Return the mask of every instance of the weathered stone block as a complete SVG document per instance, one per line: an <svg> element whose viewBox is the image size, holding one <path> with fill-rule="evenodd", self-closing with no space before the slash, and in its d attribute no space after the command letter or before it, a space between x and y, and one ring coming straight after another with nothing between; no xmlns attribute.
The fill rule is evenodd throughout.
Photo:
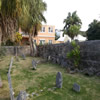
<svg viewBox="0 0 100 100"><path fill-rule="evenodd" d="M74 91L79 92L80 92L80 85L79 85L76 83L74 83L73 88Z"/></svg>
<svg viewBox="0 0 100 100"><path fill-rule="evenodd" d="M62 88L62 84L63 82L62 77L62 73L60 72L58 72L56 76L56 87L58 88Z"/></svg>

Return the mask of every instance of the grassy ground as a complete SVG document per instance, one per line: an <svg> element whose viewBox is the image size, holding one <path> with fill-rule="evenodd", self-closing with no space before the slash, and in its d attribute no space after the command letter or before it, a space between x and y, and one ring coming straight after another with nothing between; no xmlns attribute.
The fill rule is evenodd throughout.
<svg viewBox="0 0 100 100"><path fill-rule="evenodd" d="M29 95L30 93L29 100L100 100L100 78L96 77L88 77L78 74L71 75L71 74L66 73L66 70L62 68L58 65L52 64L48 62L40 64L38 64L37 69L38 70L32 70L31 65L32 67L32 59L31 57L27 57L26 60L22 60L21 57L19 62L17 62L14 58L14 61L11 73L12 81L13 88L15 93L15 97L18 95L19 91L25 90ZM10 55L9 57L5 57L1 59L0 60L0 72L2 79L3 83L3 87L1 88L0 89L0 100L10 100L9 97L9 90L7 78L7 72L8 70L11 57ZM63 85L62 89L54 89L55 85L56 75L58 71L62 72L63 78ZM74 83L76 82L81 86L81 90L80 93L77 93L72 90L73 83ZM37 93L35 94L32 98L32 93ZM36 60L41 59L39 58L33 58Z"/></svg>

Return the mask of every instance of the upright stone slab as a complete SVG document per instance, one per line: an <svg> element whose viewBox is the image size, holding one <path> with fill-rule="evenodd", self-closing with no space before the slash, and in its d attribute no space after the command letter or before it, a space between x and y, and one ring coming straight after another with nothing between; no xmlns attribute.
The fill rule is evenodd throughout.
<svg viewBox="0 0 100 100"><path fill-rule="evenodd" d="M3 84L2 85L1 75L0 77L0 88L2 88Z"/></svg>
<svg viewBox="0 0 100 100"><path fill-rule="evenodd" d="M23 53L22 56L23 60L27 59L26 58L26 57Z"/></svg>
<svg viewBox="0 0 100 100"><path fill-rule="evenodd" d="M8 74L8 81L10 92L10 96L11 100L14 100L14 94L12 86L11 77L9 72Z"/></svg>
<svg viewBox="0 0 100 100"><path fill-rule="evenodd" d="M17 99L18 100L26 100L27 96L26 97L26 92L25 91L21 91L18 96Z"/></svg>
<svg viewBox="0 0 100 100"><path fill-rule="evenodd" d="M63 82L62 77L62 73L60 72L58 72L56 76L56 87L58 88L62 88L62 84Z"/></svg>
<svg viewBox="0 0 100 100"><path fill-rule="evenodd" d="M36 61L32 60L32 66L33 70L36 70L36 65L37 65Z"/></svg>
<svg viewBox="0 0 100 100"><path fill-rule="evenodd" d="M48 61L50 61L51 60L51 56L48 56Z"/></svg>
<svg viewBox="0 0 100 100"><path fill-rule="evenodd" d="M11 77L11 75L10 74L13 62L13 58L12 56L11 60L8 72L7 77L8 75L8 83L10 91L10 99L13 100L14 100L14 94L12 86Z"/></svg>
<svg viewBox="0 0 100 100"><path fill-rule="evenodd" d="M76 83L74 83L73 88L74 91L79 92L80 92L80 85L79 85Z"/></svg>

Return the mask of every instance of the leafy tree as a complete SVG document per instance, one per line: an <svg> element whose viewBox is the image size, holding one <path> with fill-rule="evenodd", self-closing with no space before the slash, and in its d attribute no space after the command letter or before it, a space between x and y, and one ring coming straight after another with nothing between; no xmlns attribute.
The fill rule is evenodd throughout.
<svg viewBox="0 0 100 100"><path fill-rule="evenodd" d="M60 38L59 34L58 36L56 32L55 35L55 40L58 40Z"/></svg>
<svg viewBox="0 0 100 100"><path fill-rule="evenodd" d="M67 56L72 62L76 68L79 68L80 60L80 46L74 41L72 41L71 44L73 48L68 54L67 52Z"/></svg>
<svg viewBox="0 0 100 100"><path fill-rule="evenodd" d="M5 42L9 39L15 40L14 39L14 34L16 31L17 25L17 21L18 17L21 13L21 1L23 0L0 0L0 46L1 44L1 38L3 42Z"/></svg>
<svg viewBox="0 0 100 100"><path fill-rule="evenodd" d="M86 33L86 31L80 31L79 34L85 37L87 36Z"/></svg>
<svg viewBox="0 0 100 100"><path fill-rule="evenodd" d="M15 42L17 46L21 44L20 43L22 39L22 34L21 34L18 32L16 32L15 37ZM16 54L15 55L17 60L19 60L17 55L18 51L17 52L18 48L16 47L15 46Z"/></svg>
<svg viewBox="0 0 100 100"><path fill-rule="evenodd" d="M64 33L62 34L67 34L68 35L73 39L75 35L76 37L79 33L80 27L81 29L81 24L82 24L81 20L76 13L76 11L71 14L69 11L67 18L63 20L65 21L63 22L65 25L63 29L63 31Z"/></svg>
<svg viewBox="0 0 100 100"><path fill-rule="evenodd" d="M33 42L33 38L32 37L37 35L38 30L42 29L41 28L41 23L42 21L46 22L46 20L44 16L43 15L44 11L46 11L46 3L42 1L44 0L29 0L31 1L27 0L29 1L24 4L26 5L23 5L23 9L24 7L28 9L26 10L24 10L23 13L19 18L19 25L22 29L24 31L28 33L29 35L30 49L30 55L33 56L34 55L33 50L34 52L34 46L35 44Z"/></svg>
<svg viewBox="0 0 100 100"><path fill-rule="evenodd" d="M41 23L42 21L46 22L46 20L44 16L43 17L43 13L46 9L46 3L42 0L0 0L0 45L1 43L1 39L4 43L5 42L9 39L12 40L10 39L14 40L15 39L14 37L16 32L19 28L20 26L25 32L29 33L30 46L31 50L30 48L31 55L33 55L33 41L32 36L38 35L37 34L38 31L41 27Z"/></svg>
<svg viewBox="0 0 100 100"><path fill-rule="evenodd" d="M22 34L21 34L18 32L16 32L15 39L16 44L19 45L22 39Z"/></svg>
<svg viewBox="0 0 100 100"><path fill-rule="evenodd" d="M89 24L89 27L86 33L87 33L87 36L88 40L100 40L100 21L94 20L93 21L93 22Z"/></svg>

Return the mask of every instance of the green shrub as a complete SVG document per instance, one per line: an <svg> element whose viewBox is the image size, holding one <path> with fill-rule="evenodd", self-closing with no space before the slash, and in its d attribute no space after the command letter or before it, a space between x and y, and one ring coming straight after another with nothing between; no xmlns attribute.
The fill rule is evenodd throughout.
<svg viewBox="0 0 100 100"><path fill-rule="evenodd" d="M5 42L1 42L3 43L0 45L5 46L14 46L15 44L15 42L14 42L9 39Z"/></svg>
<svg viewBox="0 0 100 100"><path fill-rule="evenodd" d="M6 46L14 46L15 44L13 41L9 40L6 41Z"/></svg>
<svg viewBox="0 0 100 100"><path fill-rule="evenodd" d="M73 48L73 50L72 50L68 53L67 54L67 58L69 58L74 64L74 66L78 68L79 67L80 59L80 47L81 46L77 45L75 41L72 41L71 44Z"/></svg>

